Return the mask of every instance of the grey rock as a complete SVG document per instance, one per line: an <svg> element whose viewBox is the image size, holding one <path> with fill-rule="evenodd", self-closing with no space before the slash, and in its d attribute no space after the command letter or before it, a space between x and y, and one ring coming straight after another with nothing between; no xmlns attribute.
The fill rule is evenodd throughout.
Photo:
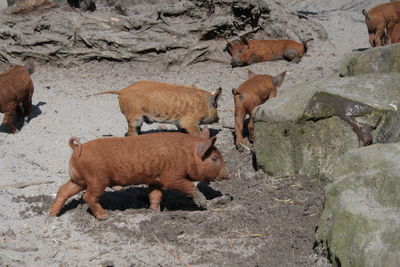
<svg viewBox="0 0 400 267"><path fill-rule="evenodd" d="M326 187L325 198L325 206L317 233L317 240L323 247L327 249L334 266L400 266L400 259L399 255L400 243L400 197L398 193L400 189L400 144L379 144L348 151L337 163L335 168L330 175L334 182Z"/></svg>
<svg viewBox="0 0 400 267"><path fill-rule="evenodd" d="M341 76L352 76L369 73L381 73L396 72L400 72L400 43L384 46L372 48L362 51L351 53L345 56L341 64L339 69Z"/></svg>
<svg viewBox="0 0 400 267"><path fill-rule="evenodd" d="M258 165L267 173L271 175L287 175L302 174L327 178L327 173L334 168L336 160L349 149L374 143L387 143L399 141L400 129L400 115L397 109L400 103L400 74L394 73L392 74L371 74L355 77L327 79L309 83L304 83L288 89L254 110L253 114L255 122L255 148Z"/></svg>

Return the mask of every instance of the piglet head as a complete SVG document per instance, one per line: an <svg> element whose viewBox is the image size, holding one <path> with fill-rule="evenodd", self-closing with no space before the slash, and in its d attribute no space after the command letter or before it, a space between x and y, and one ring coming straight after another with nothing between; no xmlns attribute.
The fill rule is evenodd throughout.
<svg viewBox="0 0 400 267"><path fill-rule="evenodd" d="M220 152L214 145L216 141L216 137L210 137L209 130L205 126L201 134L203 141L196 144L195 149L195 160L196 164L197 174L196 180L205 181L213 181L227 179L231 179L233 176L229 171L226 166L223 158Z"/></svg>
<svg viewBox="0 0 400 267"><path fill-rule="evenodd" d="M218 122L219 120L217 106L218 108L218 101L220 97L222 92L222 88L220 87L216 90L217 91L208 97L207 112L205 117L200 120L200 124L210 124Z"/></svg>
<svg viewBox="0 0 400 267"><path fill-rule="evenodd" d="M245 37L241 37L240 41L230 42L228 42L226 49L226 50L231 56L232 57L231 62L232 67L238 67L247 65L250 63L248 63L250 56L249 42L248 41Z"/></svg>

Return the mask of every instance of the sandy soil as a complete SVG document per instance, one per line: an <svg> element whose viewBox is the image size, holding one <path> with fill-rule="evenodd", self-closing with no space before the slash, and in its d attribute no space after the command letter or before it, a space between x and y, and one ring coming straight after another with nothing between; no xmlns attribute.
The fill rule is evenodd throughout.
<svg viewBox="0 0 400 267"><path fill-rule="evenodd" d="M247 69L260 73L276 74L288 69L289 74L280 90L289 90L294 84L326 77L338 77L337 69L343 55L355 49L369 47L366 29L361 12L362 8L369 8L383 1L324 1L287 1L288 5L322 24L328 32L328 41L313 41L307 55L297 65L285 61L265 62L242 68L235 68L219 63L200 63L183 68L176 66L167 71L162 65L137 62L120 63L114 62L91 62L74 65L39 64L32 78L35 86L34 103L34 118L15 135L9 135L0 128L0 186L39 180L51 180L55 183L31 186L22 189L12 188L0 189L0 266L174 266L178 265L207 266L325 266L329 264L325 258L313 252L314 236L323 204L323 183L311 177L270 177L254 169L252 154L234 151L232 131L221 126L233 126L231 87L236 87L247 78ZM83 142L105 136L124 136L127 130L126 120L119 110L117 98L113 95L89 96L96 92L120 89L136 81L144 79L196 86L211 91L222 85L223 92L220 108L220 123L210 126L218 138L217 145L222 152L228 165L237 174L234 180L214 183L204 187L205 195L210 199L225 193L232 197L232 201L220 204L216 201L214 210L198 210L192 201L177 193L170 192L165 196L164 210L159 213L150 212L146 188L132 187L120 192L107 191L101 201L111 218L106 221L96 221L79 195L73 198L59 217L49 219L47 211L58 189L67 179L67 162L71 152L66 140L77 135ZM8 67L4 64L0 64L0 71ZM146 129L155 129L158 125L150 125Z"/></svg>

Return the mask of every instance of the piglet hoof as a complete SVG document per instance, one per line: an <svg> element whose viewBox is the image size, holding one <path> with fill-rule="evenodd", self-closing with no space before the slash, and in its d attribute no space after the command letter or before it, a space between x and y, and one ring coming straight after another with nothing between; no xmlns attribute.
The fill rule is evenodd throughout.
<svg viewBox="0 0 400 267"><path fill-rule="evenodd" d="M213 209L227 204L233 200L233 197L228 194L223 195L223 196L212 199L208 204L208 209Z"/></svg>
<svg viewBox="0 0 400 267"><path fill-rule="evenodd" d="M58 212L58 211L53 210L49 210L49 215L50 217L54 217L57 216Z"/></svg>
<svg viewBox="0 0 400 267"><path fill-rule="evenodd" d="M157 130L162 131L166 131L169 129L164 125L159 125L157 128Z"/></svg>
<svg viewBox="0 0 400 267"><path fill-rule="evenodd" d="M97 215L96 218L98 220L105 220L109 218L110 217L106 214L100 214L102 215Z"/></svg>
<svg viewBox="0 0 400 267"><path fill-rule="evenodd" d="M117 186L112 186L112 189L115 191L120 191L124 189L124 187L123 186L115 185Z"/></svg>
<svg viewBox="0 0 400 267"><path fill-rule="evenodd" d="M13 128L9 129L8 133L13 134L15 134L17 132L16 129L17 128Z"/></svg>
<svg viewBox="0 0 400 267"><path fill-rule="evenodd" d="M204 196L204 195L200 193L201 194L197 194L197 196L192 200L196 203L195 204L204 209L207 209L207 200Z"/></svg>
<svg viewBox="0 0 400 267"><path fill-rule="evenodd" d="M161 209L160 205L154 206L151 205L149 209L151 212L156 212L154 213L161 212Z"/></svg>
<svg viewBox="0 0 400 267"><path fill-rule="evenodd" d="M237 151L242 153L243 151L244 153L244 148L242 144L236 144L236 149Z"/></svg>
<svg viewBox="0 0 400 267"><path fill-rule="evenodd" d="M250 146L249 148L249 143L246 142L246 144L242 144L242 143L236 145L236 149L240 152L251 151Z"/></svg>
<svg viewBox="0 0 400 267"><path fill-rule="evenodd" d="M298 56L296 59L295 57L292 61L292 62L297 64L298 63L300 62L300 58Z"/></svg>

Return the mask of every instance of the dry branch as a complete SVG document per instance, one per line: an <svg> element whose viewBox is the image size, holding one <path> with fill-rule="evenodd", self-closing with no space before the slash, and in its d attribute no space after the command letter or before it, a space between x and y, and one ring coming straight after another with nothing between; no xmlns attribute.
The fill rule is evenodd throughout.
<svg viewBox="0 0 400 267"><path fill-rule="evenodd" d="M34 185L45 184L53 183L55 181L49 180L40 180L38 181L26 182L10 185L8 185L0 186L0 189L13 188L23 188Z"/></svg>
<svg viewBox="0 0 400 267"><path fill-rule="evenodd" d="M238 231L232 231L232 233L235 233L243 236L250 237L263 237L264 235L265 234L253 233L245 233Z"/></svg>
<svg viewBox="0 0 400 267"><path fill-rule="evenodd" d="M153 236L155 239L165 251L171 255L177 260L183 264L184 266L188 267L192 266L190 265L182 260L182 259L173 252L165 247L165 246L153 233Z"/></svg>
<svg viewBox="0 0 400 267"><path fill-rule="evenodd" d="M276 190L280 188L279 187L271 184L265 183L265 185L272 188Z"/></svg>

